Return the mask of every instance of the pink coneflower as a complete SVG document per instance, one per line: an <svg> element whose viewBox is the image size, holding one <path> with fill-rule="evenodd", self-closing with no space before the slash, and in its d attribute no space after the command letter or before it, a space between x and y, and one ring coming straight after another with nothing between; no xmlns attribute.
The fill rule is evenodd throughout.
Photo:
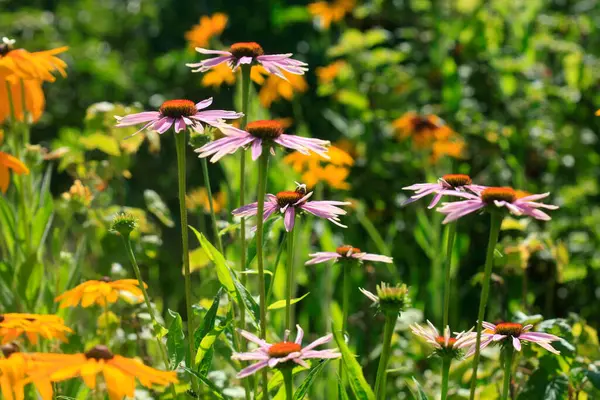
<svg viewBox="0 0 600 400"><path fill-rule="evenodd" d="M509 339L512 345L517 351L521 351L521 341L526 341L538 344L545 349L555 354L561 353L550 345L551 342L560 340L560 338L551 334L540 332L528 332L534 326L530 324L524 326L518 323L506 322L495 325L491 323L483 321L482 325L485 329L481 333L480 351L490 344L497 342L501 342L508 343ZM466 355L467 357L475 353L476 333L472 333L469 339L466 343L471 346Z"/></svg>
<svg viewBox="0 0 600 400"><path fill-rule="evenodd" d="M259 361L237 373L237 378L243 378L255 373L263 368L267 367L274 368L279 365L282 366L289 363L294 363L309 369L309 365L303 360L310 359L334 359L342 356L336 349L318 350L312 350L318 346L330 342L333 336L329 334L318 339L303 348L301 344L304 332L300 326L296 324L297 330L297 334L295 342L288 342L290 331L286 329L283 342L271 344L244 330L238 330L239 333L248 340L260 346L251 352L239 353L234 353L231 359L245 361Z"/></svg>
<svg viewBox="0 0 600 400"><path fill-rule="evenodd" d="M287 79L281 70L297 75L303 75L308 69L306 63L291 58L292 53L269 55L265 55L263 49L258 43L252 42L241 42L231 45L229 51L210 50L198 47L194 49L201 54L214 54L219 56L204 60L198 63L189 63L185 65L195 69L191 72L205 72L218 65L226 62L234 72L241 64L251 65L256 63L260 64L270 73L274 74L287 81Z"/></svg>
<svg viewBox="0 0 600 400"><path fill-rule="evenodd" d="M410 190L416 193L402 204L403 206L411 203L431 194L435 194L431 202L428 207L430 209L436 206L444 195L457 196L468 190L474 193L479 193L487 187L484 186L472 184L472 180L468 175L462 174L447 174L439 178L436 183L423 183L415 184L401 188L404 190Z"/></svg>
<svg viewBox="0 0 600 400"><path fill-rule="evenodd" d="M538 208L542 208L553 210L558 209L558 206L541 203L536 201L547 197L550 193L538 194L529 194L520 192L508 187L490 187L485 189L478 194L473 194L462 192L455 194L468 200L445 203L437 211L447 215L443 222L446 223L456 220L461 217L479 210L485 207L494 207L498 208L505 207L511 214L519 216L524 215L530 216L540 220L548 221L552 218Z"/></svg>
<svg viewBox="0 0 600 400"><path fill-rule="evenodd" d="M306 193L306 185L299 185L295 191L286 191L280 192L275 195L271 194L267 194L264 205L263 221L265 221L272 215L278 211L284 215L284 223L286 231L290 232L294 226L296 214L304 211L321 218L324 218L341 227L346 228L347 226L340 224L339 215L344 215L348 212L336 206L345 205L350 205L350 202L330 201L308 201L314 192ZM255 202L241 207L232 211L232 215L243 217L254 216L257 212L257 203Z"/></svg>
<svg viewBox="0 0 600 400"><path fill-rule="evenodd" d="M299 152L308 155L312 151L324 158L329 159L327 154L329 141L312 138L307 138L283 133L284 129L282 125L279 121L271 120L259 120L247 124L246 131L227 125L220 126L220 130L226 136L205 145L200 148L195 150L201 159L213 155L210 161L214 163L224 156L236 152L239 148L246 147L251 145L252 159L255 160L259 158L262 153L264 147L269 148L272 155L274 151L273 145L276 144Z"/></svg>
<svg viewBox="0 0 600 400"><path fill-rule="evenodd" d="M305 263L305 265L312 265L325 262L332 260L341 260L348 259L362 261L369 261L389 263L394 262L392 257L362 252L360 249L348 245L344 245L337 248L335 252L319 252L308 255L313 258Z"/></svg>
<svg viewBox="0 0 600 400"><path fill-rule="evenodd" d="M204 130L202 123L217 127L224 125L223 120L240 118L244 114L233 111L217 110L212 110L200 111L211 105L213 100L210 98L195 104L191 101L182 99L172 100L168 100L163 103L158 111L151 111L143 112L127 115L123 117L115 116L118 122L116 127L126 127L146 123L143 127L134 134L136 134L145 129L150 128L161 134L165 132L174 125L176 133L184 130L188 126L202 134Z"/></svg>
<svg viewBox="0 0 600 400"><path fill-rule="evenodd" d="M455 333L455 337L452 337L449 325L444 330L444 335L440 336L439 332L431 322L427 320L428 326L424 327L417 324L410 325L412 333L425 339L427 343L431 344L435 350L435 354L443 357L447 355L455 358L459 357L463 348L470 346L472 327L470 331Z"/></svg>

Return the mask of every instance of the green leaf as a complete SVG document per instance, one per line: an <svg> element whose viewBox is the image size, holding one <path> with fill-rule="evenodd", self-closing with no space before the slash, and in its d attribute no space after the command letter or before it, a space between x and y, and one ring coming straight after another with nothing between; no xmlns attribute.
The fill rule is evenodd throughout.
<svg viewBox="0 0 600 400"><path fill-rule="evenodd" d="M311 369L309 373L305 379L297 389L294 394L293 400L302 400L305 396L312 385L314 381L327 364L329 360L327 358L326 360L322 360L315 366Z"/></svg>
<svg viewBox="0 0 600 400"><path fill-rule="evenodd" d="M79 139L81 144L88 150L99 150L109 155L119 157L121 154L118 142L115 138L108 135L97 133L95 133L88 136L83 136Z"/></svg>
<svg viewBox="0 0 600 400"><path fill-rule="evenodd" d="M43 268L42 264L38 262L37 253L35 252L29 255L21 265L18 271L14 278L18 285L18 291L22 299L26 300L30 302L35 298L43 276Z"/></svg>
<svg viewBox="0 0 600 400"><path fill-rule="evenodd" d="M168 309L168 313L174 318L169 326L169 330L167 336L167 349L168 351L171 369L175 369L184 358L186 352L182 322L181 316L176 312Z"/></svg>
<svg viewBox="0 0 600 400"><path fill-rule="evenodd" d="M342 355L343 363L347 372L348 379L348 383L357 400L375 400L375 396L371 388L364 377L362 370L354 355L350 351L344 340L342 334L333 328L333 333L335 340Z"/></svg>
<svg viewBox="0 0 600 400"><path fill-rule="evenodd" d="M197 373L194 371L184 366L185 371L196 377L211 390L214 399L223 400L228 400L232 398L223 393L220 388L211 381L206 377Z"/></svg>
<svg viewBox="0 0 600 400"><path fill-rule="evenodd" d="M268 311L284 308L286 305L286 301L285 299L283 300L279 300L275 302L268 306ZM290 305L294 304L300 301L310 294L310 292L308 292L302 296L298 298L291 299L290 301Z"/></svg>
<svg viewBox="0 0 600 400"><path fill-rule="evenodd" d="M144 191L144 197L148 210L160 220L165 226L170 227L174 227L175 225L173 220L169 209L163 201L157 192L148 189Z"/></svg>
<svg viewBox="0 0 600 400"><path fill-rule="evenodd" d="M271 393L282 386L284 382L283 380L283 376L279 370L276 370L275 372L269 380L267 389L269 393ZM292 371L292 375L294 376L299 373L307 369L303 367L299 366L294 368ZM256 396L256 400L262 400L263 396L262 392Z"/></svg>
<svg viewBox="0 0 600 400"><path fill-rule="evenodd" d="M255 259L257 250L256 235L251 241L248 247L247 254L247 259L245 268L246 270L250 269L250 266L254 259ZM269 235L267 234L271 229L273 225L278 219L271 218L264 223L263 228L263 249L266 244Z"/></svg>
<svg viewBox="0 0 600 400"><path fill-rule="evenodd" d="M413 397L417 400L428 400L428 398L422 387L418 381L413 377L412 379L417 389L416 393L411 391L413 395Z"/></svg>
<svg viewBox="0 0 600 400"><path fill-rule="evenodd" d="M224 288L220 288L215 296L212 304L205 316L202 325L198 328L194 334L195 348L198 348L195 358L196 364L200 364L206 355L211 349L218 336L223 329L224 328L219 326L220 330L215 328L216 318L221 296Z"/></svg>
<svg viewBox="0 0 600 400"><path fill-rule="evenodd" d="M215 264L218 281L220 282L230 295L235 295L235 285L233 281L232 275L225 259L221 253L207 240L205 236L194 228L190 226L189 228L194 232L201 245L209 259Z"/></svg>
<svg viewBox="0 0 600 400"><path fill-rule="evenodd" d="M597 371L587 370L586 375L589 380L593 385L595 387L600 390L600 371L596 370Z"/></svg>

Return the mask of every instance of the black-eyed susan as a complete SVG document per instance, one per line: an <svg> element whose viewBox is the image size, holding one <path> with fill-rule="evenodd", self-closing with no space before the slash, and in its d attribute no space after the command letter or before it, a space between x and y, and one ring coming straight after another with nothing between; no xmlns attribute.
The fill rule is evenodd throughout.
<svg viewBox="0 0 600 400"><path fill-rule="evenodd" d="M332 82L339 75L343 68L345 68L347 64L344 60L338 60L328 65L322 67L318 67L315 69L315 73L317 76L319 84L327 84Z"/></svg>
<svg viewBox="0 0 600 400"><path fill-rule="evenodd" d="M207 213L211 213L208 194L206 187L200 187L190 191L186 196L186 207L191 211L201 209ZM219 192L213 195L213 206L215 214L219 213L223 210L226 205L227 201L227 196L225 192Z"/></svg>
<svg viewBox="0 0 600 400"><path fill-rule="evenodd" d="M60 302L60 308L74 307L80 304L83 308L96 304L104 306L110 303L114 303L121 297L130 302L142 302L143 296L138 280L132 279L125 279L112 281L109 277L105 277L101 280L90 280L83 283L55 298L55 302Z"/></svg>
<svg viewBox="0 0 600 400"><path fill-rule="evenodd" d="M10 175L9 168L14 173L18 175L25 174L29 174L29 170L25 164L15 157L9 154L0 151L0 191L5 194L7 190L10 183Z"/></svg>
<svg viewBox="0 0 600 400"><path fill-rule="evenodd" d="M203 74L201 83L203 86L208 87L218 88L224 84L226 84L230 86L234 84L236 80L236 75L227 64L220 64ZM252 81L259 85L263 84L265 80L265 75L268 75L268 71L260 65L254 65L251 69L250 77Z"/></svg>
<svg viewBox="0 0 600 400"><path fill-rule="evenodd" d="M37 344L40 336L46 339L57 339L63 342L69 342L65 334L74 332L70 328L64 325L64 320L60 317L53 315L30 314L24 313L6 313L0 315L0 343L4 344L12 342L24 334L33 345Z"/></svg>
<svg viewBox="0 0 600 400"><path fill-rule="evenodd" d="M10 343L1 346L0 349L4 358L0 358L0 392L5 400L24 400L24 389L25 385L24 380L29 373L38 367L38 363L33 362L27 353L21 353L19 348L15 343ZM38 379L33 382L37 390L43 398L52 398L53 390L50 380L44 379Z"/></svg>
<svg viewBox="0 0 600 400"><path fill-rule="evenodd" d="M228 16L223 13L215 13L210 16L202 16L198 24L194 25L190 30L185 33L185 37L192 49L196 47L203 47L208 45L211 38L218 36L222 33L226 26L228 21Z"/></svg>
<svg viewBox="0 0 600 400"><path fill-rule="evenodd" d="M350 185L346 181L350 172L350 168L354 163L353 158L343 150L335 146L330 146L328 154L331 159L325 160L313 154L306 155L297 151L289 154L283 159L285 163L291 166L294 170L302 175L301 180L309 187L314 187L318 182L323 182L333 188L340 189L349 189Z"/></svg>
<svg viewBox="0 0 600 400"><path fill-rule="evenodd" d="M414 112L408 112L392 122L393 127L396 131L400 140L411 139L415 148L421 149L428 148L435 142L440 141L444 142L449 140L455 133L442 119L435 115L430 114L426 115L420 115Z"/></svg>
<svg viewBox="0 0 600 400"><path fill-rule="evenodd" d="M332 22L338 22L344 19L345 16L353 10L356 4L356 0L336 0L332 2L320 1L308 5L309 12L317 19L320 26L324 29L329 29Z"/></svg>
<svg viewBox="0 0 600 400"><path fill-rule="evenodd" d="M154 389L178 382L175 371L161 371L147 366L136 360L113 354L106 346L96 345L85 353L71 354L35 353L30 354L31 360L39 363L35 371L33 371L23 383L36 382L42 379L46 379L52 382L59 382L70 379L80 377L88 388L98 390L104 386L109 396L110 400L121 400L125 397L133 399L136 386L136 378L143 387ZM98 385L97 376L100 372L103 376L104 385ZM50 400L51 396L42 398Z"/></svg>
<svg viewBox="0 0 600 400"><path fill-rule="evenodd" d="M269 108L272 103L282 98L288 101L291 101L295 93L302 93L308 91L308 85L305 79L302 75L295 75L282 71L286 78L285 80L275 75L269 75L259 91L259 99L264 108Z"/></svg>

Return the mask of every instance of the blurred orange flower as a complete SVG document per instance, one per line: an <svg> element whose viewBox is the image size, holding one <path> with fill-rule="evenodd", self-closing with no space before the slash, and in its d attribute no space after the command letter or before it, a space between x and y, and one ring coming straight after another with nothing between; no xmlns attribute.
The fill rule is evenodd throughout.
<svg viewBox="0 0 600 400"><path fill-rule="evenodd" d="M600 116L600 109L598 110L597 110L595 114L596 116Z"/></svg>
<svg viewBox="0 0 600 400"><path fill-rule="evenodd" d="M205 213L210 213L210 209L209 198L207 190L205 187L200 187L190 191L186 196L186 206L191 212L200 208L204 210ZM213 206L215 214L219 213L223 210L225 206L227 201L227 197L225 192L219 192L213 195Z"/></svg>
<svg viewBox="0 0 600 400"><path fill-rule="evenodd" d="M236 75L227 64L221 64L212 68L204 74L201 83L203 86L208 87L218 88L224 84L233 85L236 80ZM260 85L265 81L264 75L268 75L268 72L261 66L257 65L252 67L251 72L251 80Z"/></svg>
<svg viewBox="0 0 600 400"><path fill-rule="evenodd" d="M464 141L460 138L456 138L451 141L437 141L433 143L431 150L431 155L430 160L432 164L437 162L441 157L448 156L457 159L463 159L465 151L466 145Z"/></svg>
<svg viewBox="0 0 600 400"><path fill-rule="evenodd" d="M112 281L107 276L102 280L90 280L83 283L55 298L55 302L60 302L60 308L74 307L81 303L81 306L85 308L95 304L104 306L108 303L115 303L120 296L130 302L141 302L144 298L137 279L125 279Z"/></svg>
<svg viewBox="0 0 600 400"><path fill-rule="evenodd" d="M326 66L321 67L317 67L315 70L318 80L319 84L325 84L330 83L338 76L340 72L347 64L344 60L338 60Z"/></svg>
<svg viewBox="0 0 600 400"><path fill-rule="evenodd" d="M40 336L47 339L57 339L65 342L69 342L64 333L72 333L73 331L68 327L64 325L64 320L58 316L52 315L29 314L23 313L6 313L0 315L0 343L5 344L11 342L23 334L27 337L32 344L36 345Z"/></svg>
<svg viewBox="0 0 600 400"><path fill-rule="evenodd" d="M305 155L298 152L291 153L285 157L283 161L290 166L297 172L301 174L301 181L309 187L313 187L319 182L323 182L332 187L338 189L349 189L350 187L346 180L350 172L350 168L354 163L353 158L347 153L339 148L334 146L330 146L328 153L331 159L325 160L318 156L314 155Z"/></svg>
<svg viewBox="0 0 600 400"><path fill-rule="evenodd" d="M350 12L354 9L356 2L355 0L334 0L333 2L319 1L308 5L308 10L313 16L317 18L319 23L323 29L329 29L332 22L339 22L344 18L346 14Z"/></svg>
<svg viewBox="0 0 600 400"><path fill-rule="evenodd" d="M19 175L24 174L29 174L29 170L25 164L13 156L4 152L0 152L0 190L2 193L6 193L8 189L10 182L10 176L9 169L12 169L14 173Z"/></svg>
<svg viewBox="0 0 600 400"><path fill-rule="evenodd" d="M24 399L24 385L23 381L27 374L34 370L38 367L38 363L33 362L28 355L20 352L18 346L13 343L2 345L1 350L4 358L0 359L0 391L4 399L9 400L20 400ZM38 379L33 382L43 398L51 398L53 391L52 386L50 381L46 379Z"/></svg>
<svg viewBox="0 0 600 400"><path fill-rule="evenodd" d="M278 100L281 98L291 101L294 94L298 92L302 93L308 91L308 86L305 79L302 75L298 75L290 74L284 71L284 74L288 80L287 81L276 76L277 75L270 74L259 92L259 99L264 108L269 108L273 102Z"/></svg>
<svg viewBox="0 0 600 400"><path fill-rule="evenodd" d="M83 185L81 181L77 179L70 188L69 192L66 192L62 194L63 199L67 201L73 201L82 205L86 207L90 205L91 201L93 200L93 196L90 190L87 186Z"/></svg>
<svg viewBox="0 0 600 400"><path fill-rule="evenodd" d="M226 27L228 20L228 16L223 13L216 13L211 16L202 16L198 24L193 26L190 30L185 33L185 37L191 48L200 47L206 47L212 37L220 35Z"/></svg>

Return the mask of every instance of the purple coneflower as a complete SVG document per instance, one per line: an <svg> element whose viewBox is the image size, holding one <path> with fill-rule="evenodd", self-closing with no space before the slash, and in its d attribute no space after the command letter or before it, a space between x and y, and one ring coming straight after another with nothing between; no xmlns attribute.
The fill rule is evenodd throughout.
<svg viewBox="0 0 600 400"><path fill-rule="evenodd" d="M244 114L233 111L217 110L212 110L200 111L211 105L213 100L210 98L195 104L191 101L182 99L172 100L168 100L163 103L158 111L151 111L143 112L127 115L123 117L115 116L118 122L116 127L126 127L143 123L146 124L140 129L134 135L145 129L150 128L161 134L165 132L174 125L176 133L183 130L188 126L202 134L204 130L202 123L217 127L224 125L223 120L240 118Z"/></svg>
<svg viewBox="0 0 600 400"><path fill-rule="evenodd" d="M470 344L472 327L470 331L455 333L455 337L452 337L449 326L445 327L443 336L440 335L439 332L431 322L427 320L428 326L424 327L417 324L410 325L412 333L424 339L428 343L434 347L436 354L442 356L449 355L455 358L459 358L461 351L459 350L472 345Z"/></svg>
<svg viewBox="0 0 600 400"><path fill-rule="evenodd" d="M436 206L444 195L457 196L468 190L475 193L479 193L487 187L484 186L472 184L472 180L468 175L462 174L447 174L439 178L436 183L423 183L415 184L401 188L404 190L410 190L416 193L402 204L403 206L411 203L431 194L435 194L435 195L428 207L430 209Z"/></svg>
<svg viewBox="0 0 600 400"><path fill-rule="evenodd" d="M449 203L445 203L437 210L447 216L442 223L447 223L456 220L461 217L479 210L487 206L500 208L505 206L512 215L525 215L533 217L537 219L546 221L552 218L538 208L542 208L553 210L558 209L558 206L541 203L536 201L547 197L550 193L538 194L529 194L520 192L508 187L490 187L485 189L478 194L472 194L464 192L459 192L455 195L468 199Z"/></svg>
<svg viewBox="0 0 600 400"><path fill-rule="evenodd" d="M362 252L359 248L356 248L348 245L344 245L337 248L335 252L319 252L308 255L313 258L305 263L305 265L312 265L329 261L331 260L352 259L360 261L369 261L389 263L394 262L392 257Z"/></svg>
<svg viewBox="0 0 600 400"><path fill-rule="evenodd" d="M251 65L256 63L260 64L270 73L274 74L283 79L288 80L281 71L283 70L292 74L299 75L303 75L308 69L306 63L291 58L292 53L268 55L265 55L263 49L258 43L252 42L242 42L231 45L229 51L210 50L198 47L194 49L201 54L213 54L218 56L216 57L207 59L197 63L189 63L185 65L195 69L191 72L205 72L218 65L226 62L234 72L241 64L246 64Z"/></svg>
<svg viewBox="0 0 600 400"><path fill-rule="evenodd" d="M260 346L253 351L242 353L234 353L231 359L245 361L259 361L237 373L237 378L243 378L255 373L263 368L268 367L273 368L277 366L289 363L294 363L309 369L309 365L304 361L307 359L334 359L342 356L336 349L318 350L312 350L318 346L330 342L333 336L329 334L318 339L303 348L301 344L304 332L300 326L296 324L297 330L297 334L295 342L288 342L290 331L286 329L283 342L271 344L244 330L238 330L240 334L248 340Z"/></svg>
<svg viewBox="0 0 600 400"><path fill-rule="evenodd" d="M282 125L279 121L271 120L261 120L252 122L246 124L246 131L224 124L219 127L225 137L218 139L195 150L201 159L213 155L210 161L214 163L224 156L235 152L240 148L251 145L252 159L255 160L259 158L262 153L264 147L269 147L271 154L274 154L273 144L277 144L286 148L292 149L307 155L312 151L327 159L329 158L327 154L329 141L286 134Z"/></svg>
<svg viewBox="0 0 600 400"><path fill-rule="evenodd" d="M286 231L290 232L294 226L296 213L304 211L321 218L324 218L341 227L346 228L339 220L339 215L344 215L348 212L336 206L345 205L350 205L350 202L330 201L308 201L314 192L306 193L306 185L299 185L295 191L286 191L280 192L275 195L271 194L267 194L264 205L263 221L266 221L270 216L278 211L284 215L284 223ZM254 216L257 212L257 203L255 202L241 207L232 211L232 215L243 217Z"/></svg>
<svg viewBox="0 0 600 400"><path fill-rule="evenodd" d="M526 341L538 344L545 349L555 354L561 353L550 345L551 342L560 340L560 338L551 334L540 332L528 332L534 326L530 324L524 326L519 323L506 322L495 325L491 323L483 321L482 325L485 329L481 333L480 351L489 345L496 342L507 342L509 339L514 349L521 352L521 341ZM467 357L471 355L475 352L476 334L472 333L469 339L466 343L471 347L466 355Z"/></svg>

